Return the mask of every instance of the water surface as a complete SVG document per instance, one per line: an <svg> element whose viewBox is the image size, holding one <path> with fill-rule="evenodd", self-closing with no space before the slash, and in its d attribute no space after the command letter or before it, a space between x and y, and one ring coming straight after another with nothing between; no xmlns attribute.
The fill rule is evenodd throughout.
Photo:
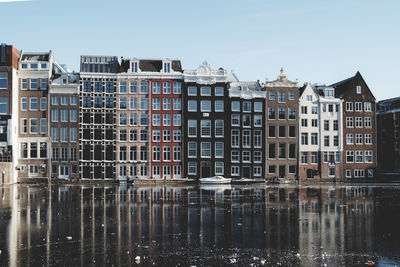
<svg viewBox="0 0 400 267"><path fill-rule="evenodd" d="M368 260L382 266L400 266L400 187L392 186L264 186L137 186L123 185L101 186L70 186L14 185L0 188L0 266L191 266L219 266L228 264L250 266L365 266Z"/></svg>

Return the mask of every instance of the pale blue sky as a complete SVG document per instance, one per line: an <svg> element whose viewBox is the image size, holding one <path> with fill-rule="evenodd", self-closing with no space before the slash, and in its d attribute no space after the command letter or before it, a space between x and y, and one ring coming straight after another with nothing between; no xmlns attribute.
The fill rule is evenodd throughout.
<svg viewBox="0 0 400 267"><path fill-rule="evenodd" d="M79 70L79 55L84 54L147 58L180 58L185 69L195 68L205 59L216 67L223 67L229 70L233 69L240 80L274 80L282 66L290 79L299 78L300 82L321 82L329 84L353 76L359 69L378 100L400 95L398 79L400 72L400 1L338 0L333 1L313 0L279 0L219 0L187 1L172 0L158 1L116 0L108 1L80 0L37 0L30 2L0 3L2 26L0 30L0 41L10 44L26 51L40 51L53 50L57 61L74 70Z"/></svg>

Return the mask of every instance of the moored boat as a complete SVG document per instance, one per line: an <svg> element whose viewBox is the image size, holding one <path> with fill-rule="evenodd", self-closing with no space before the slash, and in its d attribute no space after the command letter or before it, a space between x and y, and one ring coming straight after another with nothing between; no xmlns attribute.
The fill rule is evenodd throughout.
<svg viewBox="0 0 400 267"><path fill-rule="evenodd" d="M199 180L201 184L230 184L231 182L231 178L227 178L220 176L213 176L215 177L200 178Z"/></svg>

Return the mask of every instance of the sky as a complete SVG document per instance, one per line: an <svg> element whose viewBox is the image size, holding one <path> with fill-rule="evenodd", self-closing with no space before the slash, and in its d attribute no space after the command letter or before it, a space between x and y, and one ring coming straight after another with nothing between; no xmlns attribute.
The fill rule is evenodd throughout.
<svg viewBox="0 0 400 267"><path fill-rule="evenodd" d="M200 1L182 0L147 1L129 0L96 1L92 0L38 0L6 3L2 0L0 6L2 25L0 29L0 42L14 45L18 49L31 52L53 50L58 63L67 65L69 69L79 71L79 55L107 55L128 58L167 58L180 59L184 69L196 69L205 59L214 66L232 70L242 81L275 80L282 66L290 80L299 79L300 84L305 82L331 84L349 77L360 71L377 100L400 96L400 86L397 80L400 73L400 15L400 0L337 0L333 1L313 0L204 0Z"/></svg>

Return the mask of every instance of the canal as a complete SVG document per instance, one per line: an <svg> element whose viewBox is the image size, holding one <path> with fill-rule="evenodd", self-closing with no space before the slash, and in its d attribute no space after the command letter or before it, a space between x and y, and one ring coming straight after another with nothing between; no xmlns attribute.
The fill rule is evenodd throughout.
<svg viewBox="0 0 400 267"><path fill-rule="evenodd" d="M363 266L367 263L383 266L400 266L400 187L389 185L362 186L358 185L338 186L317 185L309 186L286 185L222 186L139 186L125 185L95 186L89 185L75 186L14 185L0 187L0 266L205 266L219 266L229 264L245 266Z"/></svg>

